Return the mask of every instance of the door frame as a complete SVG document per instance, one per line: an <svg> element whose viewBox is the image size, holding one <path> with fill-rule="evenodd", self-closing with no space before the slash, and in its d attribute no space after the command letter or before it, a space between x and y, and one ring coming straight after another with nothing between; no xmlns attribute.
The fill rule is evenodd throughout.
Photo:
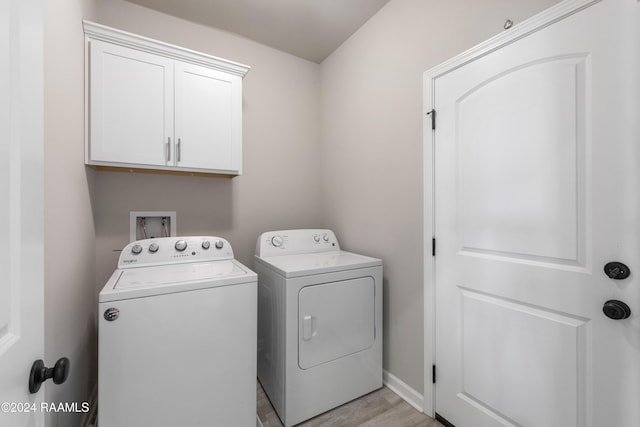
<svg viewBox="0 0 640 427"><path fill-rule="evenodd" d="M423 413L435 417L435 385L432 377L433 367L435 363L435 348L436 344L435 327L435 257L431 255L433 248L432 239L436 238L435 215L435 169L436 165L435 152L435 132L432 128L432 119L437 120L437 110L434 90L436 79L466 64L502 48L603 0L565 0L468 50L423 73L423 232L424 310L424 364ZM435 110L436 114L431 113Z"/></svg>

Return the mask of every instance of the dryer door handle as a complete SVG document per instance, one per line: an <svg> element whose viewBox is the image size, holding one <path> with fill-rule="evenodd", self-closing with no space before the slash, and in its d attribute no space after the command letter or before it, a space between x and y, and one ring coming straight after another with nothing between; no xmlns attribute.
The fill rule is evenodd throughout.
<svg viewBox="0 0 640 427"><path fill-rule="evenodd" d="M302 328L302 336L303 340L308 341L312 339L317 333L316 328L316 317L310 315L306 315L303 317Z"/></svg>

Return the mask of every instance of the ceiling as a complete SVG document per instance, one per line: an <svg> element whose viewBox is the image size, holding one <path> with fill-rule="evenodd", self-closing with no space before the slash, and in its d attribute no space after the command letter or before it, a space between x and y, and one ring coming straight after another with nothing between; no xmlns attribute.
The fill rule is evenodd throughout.
<svg viewBox="0 0 640 427"><path fill-rule="evenodd" d="M238 34L258 42L314 62L320 63L390 0L180 0L126 0L152 9L184 19Z"/></svg>

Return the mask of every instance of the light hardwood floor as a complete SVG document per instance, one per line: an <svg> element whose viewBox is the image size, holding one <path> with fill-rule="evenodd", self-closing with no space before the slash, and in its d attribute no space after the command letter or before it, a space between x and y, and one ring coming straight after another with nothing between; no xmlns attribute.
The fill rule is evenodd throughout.
<svg viewBox="0 0 640 427"><path fill-rule="evenodd" d="M383 388L311 419L298 425L300 427L356 427L360 426L373 427L444 427L440 423L416 410L388 388ZM283 427L270 402L259 383L257 387L257 409L258 415L264 427Z"/></svg>

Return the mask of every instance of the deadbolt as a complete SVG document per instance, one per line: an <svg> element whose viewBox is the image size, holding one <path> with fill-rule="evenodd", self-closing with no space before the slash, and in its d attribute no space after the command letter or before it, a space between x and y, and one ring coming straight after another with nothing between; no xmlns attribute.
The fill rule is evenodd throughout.
<svg viewBox="0 0 640 427"><path fill-rule="evenodd" d="M612 279L619 280L626 279L630 274L630 269L624 264L620 262L608 262L604 267L604 271L607 276Z"/></svg>

